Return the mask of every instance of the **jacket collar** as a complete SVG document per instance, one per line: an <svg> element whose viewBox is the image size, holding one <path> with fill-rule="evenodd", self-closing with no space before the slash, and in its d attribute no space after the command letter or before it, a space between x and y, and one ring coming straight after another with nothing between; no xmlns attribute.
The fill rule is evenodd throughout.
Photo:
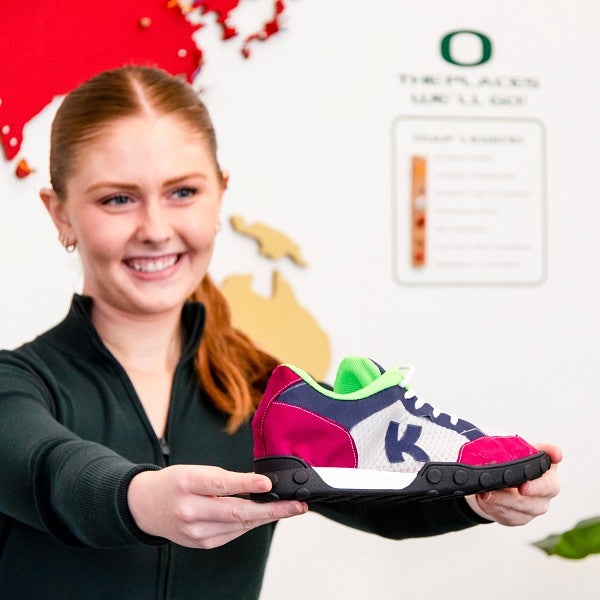
<svg viewBox="0 0 600 600"><path fill-rule="evenodd" d="M98 353L107 358L113 358L111 353L103 343L92 322L91 315L94 300L89 296L74 294L69 311L64 321L51 332L53 341L62 347L86 356L90 359L98 359ZM201 339L205 323L205 306L198 302L188 301L183 306L181 316L185 337L180 363L187 362L195 356Z"/></svg>

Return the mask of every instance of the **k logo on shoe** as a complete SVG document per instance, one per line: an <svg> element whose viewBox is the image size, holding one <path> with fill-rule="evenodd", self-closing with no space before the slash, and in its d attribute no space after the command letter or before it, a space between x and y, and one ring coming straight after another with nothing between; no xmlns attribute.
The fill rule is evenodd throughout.
<svg viewBox="0 0 600 600"><path fill-rule="evenodd" d="M399 422L391 421L388 426L385 438L385 450L389 461L393 463L405 462L404 454L409 454L416 462L428 462L429 458L426 452L416 444L421 434L422 427L416 425L408 424L402 436L399 439Z"/></svg>

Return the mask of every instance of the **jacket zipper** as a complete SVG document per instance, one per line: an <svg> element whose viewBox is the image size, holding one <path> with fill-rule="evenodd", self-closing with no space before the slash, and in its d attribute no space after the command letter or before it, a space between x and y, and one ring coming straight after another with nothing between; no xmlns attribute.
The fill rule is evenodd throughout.
<svg viewBox="0 0 600 600"><path fill-rule="evenodd" d="M161 450L161 455L163 466L170 466L170 449L169 445L170 433L170 425L173 421L173 413L175 406L174 393L181 366L181 358L173 375L173 380L169 402L169 406L166 426L164 435L158 440ZM165 546L161 546L160 576L160 584L158 589L162 591L162 598L168 599L168 586L170 570L171 544Z"/></svg>
<svg viewBox="0 0 600 600"><path fill-rule="evenodd" d="M160 547L159 568L159 579L157 589L161 599L167 599L167 591L171 546L168 544ZM170 449L167 440L163 437L158 440L161 450L161 466L165 467L170 465Z"/></svg>

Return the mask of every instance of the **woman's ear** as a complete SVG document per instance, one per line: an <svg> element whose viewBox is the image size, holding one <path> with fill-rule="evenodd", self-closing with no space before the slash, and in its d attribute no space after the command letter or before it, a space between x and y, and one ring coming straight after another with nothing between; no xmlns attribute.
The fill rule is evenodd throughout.
<svg viewBox="0 0 600 600"><path fill-rule="evenodd" d="M42 201L54 223L59 233L60 237L66 240L70 239L72 236L72 228L66 212L64 201L61 201L54 190L50 188L42 188L39 195Z"/></svg>

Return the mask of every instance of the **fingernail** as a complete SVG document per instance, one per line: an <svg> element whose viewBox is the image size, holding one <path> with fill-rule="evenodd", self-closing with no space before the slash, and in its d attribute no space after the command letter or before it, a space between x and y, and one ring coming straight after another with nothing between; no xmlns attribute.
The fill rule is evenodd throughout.
<svg viewBox="0 0 600 600"><path fill-rule="evenodd" d="M300 502L294 502L290 504L289 509L289 514L292 515L297 515L305 513L308 509L308 507L306 503Z"/></svg>
<svg viewBox="0 0 600 600"><path fill-rule="evenodd" d="M262 477L256 479L255 484L256 484L257 492L266 492L272 489L272 485L271 481L267 478L263 476L260 476Z"/></svg>

